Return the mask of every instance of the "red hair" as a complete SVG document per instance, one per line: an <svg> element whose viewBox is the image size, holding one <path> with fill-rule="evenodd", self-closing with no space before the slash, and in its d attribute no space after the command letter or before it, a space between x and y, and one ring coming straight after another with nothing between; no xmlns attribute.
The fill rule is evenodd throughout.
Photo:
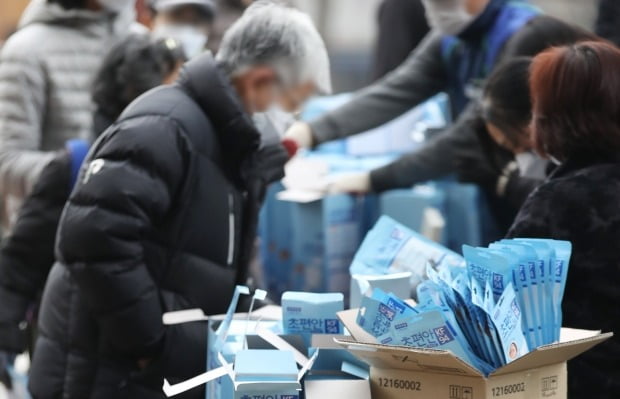
<svg viewBox="0 0 620 399"><path fill-rule="evenodd" d="M533 109L533 138L536 149L541 155L554 157L563 162L569 157L585 153L597 156L620 154L620 50L605 42L583 42L571 46L551 48L535 57L531 66L530 81Z"/></svg>

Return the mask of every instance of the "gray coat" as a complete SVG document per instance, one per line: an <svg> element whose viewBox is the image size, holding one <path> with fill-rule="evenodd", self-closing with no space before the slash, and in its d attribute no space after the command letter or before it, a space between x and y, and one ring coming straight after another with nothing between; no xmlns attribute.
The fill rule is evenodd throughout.
<svg viewBox="0 0 620 399"><path fill-rule="evenodd" d="M54 152L63 148L66 141L73 138L91 139L93 105L90 94L92 80L109 46L118 34L127 32L132 20L127 16L119 17L104 13L81 10L66 10L55 4L48 4L46 0L33 0L23 14L19 29L5 44L0 53L0 192L4 200L4 221L5 226L24 196L28 194L43 169L54 156Z"/></svg>

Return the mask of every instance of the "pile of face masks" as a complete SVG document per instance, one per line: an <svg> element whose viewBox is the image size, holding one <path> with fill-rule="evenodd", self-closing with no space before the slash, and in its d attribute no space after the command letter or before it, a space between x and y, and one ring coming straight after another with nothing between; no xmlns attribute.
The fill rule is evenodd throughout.
<svg viewBox="0 0 620 399"><path fill-rule="evenodd" d="M463 250L467 267L440 266L435 268L429 263L426 271L429 278L417 287L418 305L414 307L393 295L375 288L371 297L364 297L358 316L357 323L382 344L448 350L486 375L540 346L558 341L562 322L561 304L566 281L572 244L562 241L530 239L516 239L497 242L486 248L476 248L465 246Z"/></svg>

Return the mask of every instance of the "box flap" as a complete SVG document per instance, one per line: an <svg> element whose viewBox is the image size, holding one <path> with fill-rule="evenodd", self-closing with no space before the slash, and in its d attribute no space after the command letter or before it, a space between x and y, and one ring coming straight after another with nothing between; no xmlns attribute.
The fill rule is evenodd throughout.
<svg viewBox="0 0 620 399"><path fill-rule="evenodd" d="M565 362L585 352L612 337L613 333L600 334L600 332L581 330L569 330L563 332L563 338L567 339L578 338L564 342L542 346L492 373L491 376L502 375L541 367Z"/></svg>
<svg viewBox="0 0 620 399"><path fill-rule="evenodd" d="M234 384L236 392L266 392L270 393L279 392L284 392L297 391L301 390L301 384L298 382L275 382L255 381L253 382L235 382Z"/></svg>
<svg viewBox="0 0 620 399"><path fill-rule="evenodd" d="M351 337L343 335L323 334L315 334L311 336L311 343L310 348L331 349L342 349L342 347L335 342L335 339L341 339L345 340Z"/></svg>
<svg viewBox="0 0 620 399"><path fill-rule="evenodd" d="M370 385L368 380L307 380L304 384L304 390L306 399L344 398L371 399Z"/></svg>
<svg viewBox="0 0 620 399"><path fill-rule="evenodd" d="M357 316L360 309L351 309L343 311L337 313L338 317L354 339L358 342L363 343L376 343L376 339L371 335L361 328L357 323Z"/></svg>
<svg viewBox="0 0 620 399"><path fill-rule="evenodd" d="M366 362L372 367L387 369L393 369L464 376L483 377L480 372L448 351L405 347L399 346L390 346L343 340L336 341L357 357Z"/></svg>
<svg viewBox="0 0 620 399"><path fill-rule="evenodd" d="M257 335L267 342L272 345L277 349L283 351L289 351L293 353L295 360L300 366L305 367L309 364L309 359L302 353L281 337L269 330L260 328L257 331Z"/></svg>
<svg viewBox="0 0 620 399"><path fill-rule="evenodd" d="M182 324L191 322L202 321L208 321L208 316L206 316L202 310L198 308L189 309L177 311L167 312L162 315L162 321L164 325L169 325Z"/></svg>
<svg viewBox="0 0 620 399"><path fill-rule="evenodd" d="M172 385L171 386L165 378L162 389L167 397L171 397L187 391L229 374L229 370L225 367L219 367L221 368L214 369L182 382Z"/></svg>
<svg viewBox="0 0 620 399"><path fill-rule="evenodd" d="M282 309L280 306L272 305L268 305L251 312L252 319L272 320L273 321L282 320Z"/></svg>

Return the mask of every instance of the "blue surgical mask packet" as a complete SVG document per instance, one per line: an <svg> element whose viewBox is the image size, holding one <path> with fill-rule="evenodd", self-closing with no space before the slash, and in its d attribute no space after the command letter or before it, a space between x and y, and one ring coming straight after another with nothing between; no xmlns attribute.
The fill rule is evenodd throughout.
<svg viewBox="0 0 620 399"><path fill-rule="evenodd" d="M572 244L566 241L547 239L519 239L519 241L524 241L530 243L543 243L548 245L551 249L551 254L552 258L548 260L549 268L549 278L550 290L552 293L552 302L553 326L551 334L551 342L559 342L560 334L562 323L562 307L561 307L568 275L569 266L572 250Z"/></svg>
<svg viewBox="0 0 620 399"><path fill-rule="evenodd" d="M518 287L519 302L525 314L527 328L526 333L528 345L535 348L542 345L542 318L539 311L541 304L539 286L538 273L536 273L536 253L530 248L526 248L522 244L512 243L495 243L490 245L490 249L500 252L509 254L518 260L518 267L515 274L515 286Z"/></svg>
<svg viewBox="0 0 620 399"><path fill-rule="evenodd" d="M523 239L516 239L511 241L521 244L530 246L536 251L537 259L537 270L540 282L544 292L542 296L543 300L542 319L543 317L543 334L544 344L552 343L554 339L554 321L553 298L552 260L554 257L554 249L545 242ZM503 240L502 242L506 241L510 242L511 240Z"/></svg>
<svg viewBox="0 0 620 399"><path fill-rule="evenodd" d="M551 249L546 243L538 242L530 242L523 240L502 240L500 244L519 246L518 251L528 258L528 269L530 281L536 292L538 308L537 312L541 325L536 346L546 345L553 342L553 328L554 324L553 307L553 295L552 282L550 270L550 258L553 253Z"/></svg>
<svg viewBox="0 0 620 399"><path fill-rule="evenodd" d="M521 312L512 283L509 284L495 306L491 314L493 322L499 334L504 360L505 365L528 353L528 347L521 325L522 321Z"/></svg>
<svg viewBox="0 0 620 399"><path fill-rule="evenodd" d="M393 323L400 317L417 313L415 309L405 303L394 296L384 292L381 289L375 288L371 296L364 297L357 318L357 324L370 334L376 338L381 336L388 332Z"/></svg>
<svg viewBox="0 0 620 399"><path fill-rule="evenodd" d="M525 355L531 350L558 340L562 321L561 304L564 293L572 244L563 241L532 239L515 239L498 241L487 248L463 247L464 265L454 266L439 264L427 258L423 273L426 277L416 288L418 304L413 306L393 294L375 288L370 296L364 297L357 318L358 324L381 344L448 350L486 375Z"/></svg>
<svg viewBox="0 0 620 399"><path fill-rule="evenodd" d="M490 317L494 307L493 302L489 307L488 302L485 298L485 292L475 278L471 278L470 281L472 297L472 301L481 311L482 316L479 321L481 328L483 332L482 336L484 340L487 350L490 356L489 360L493 366L497 368L503 365L503 359L501 346L497 330Z"/></svg>
<svg viewBox="0 0 620 399"><path fill-rule="evenodd" d="M485 370L490 367L481 364L480 360L473 355L473 352L458 326L449 321L445 314L440 308L430 307L428 309L422 310L417 315L397 321L384 336L378 337L378 341L383 344L405 346L430 349L445 350L451 351L454 355L476 368Z"/></svg>
<svg viewBox="0 0 620 399"><path fill-rule="evenodd" d="M382 216L366 237L355 256L350 268L351 274L378 275L406 272L412 272L412 290L416 287L418 283L427 278L425 274L426 265L429 261L441 268L446 267L463 266L463 258L456 253L434 242L386 216Z"/></svg>
<svg viewBox="0 0 620 399"><path fill-rule="evenodd" d="M484 339L484 330L482 320L484 317L484 311L473 304L471 288L467 273L456 277L453 281L453 287L457 301L457 307L455 310L456 317L476 351L477 355L484 359L490 359L491 356Z"/></svg>

